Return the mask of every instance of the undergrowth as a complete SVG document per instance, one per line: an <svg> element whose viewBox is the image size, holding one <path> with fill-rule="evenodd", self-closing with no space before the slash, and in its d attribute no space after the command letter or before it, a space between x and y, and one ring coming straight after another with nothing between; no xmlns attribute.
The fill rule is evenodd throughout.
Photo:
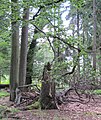
<svg viewBox="0 0 101 120"><path fill-rule="evenodd" d="M5 91L1 90L0 91L0 99L1 97L5 97L9 96L9 93Z"/></svg>

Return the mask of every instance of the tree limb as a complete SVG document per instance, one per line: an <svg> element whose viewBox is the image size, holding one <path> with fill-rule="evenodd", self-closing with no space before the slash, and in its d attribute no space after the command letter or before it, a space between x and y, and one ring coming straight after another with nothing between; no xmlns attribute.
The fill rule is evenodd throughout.
<svg viewBox="0 0 101 120"><path fill-rule="evenodd" d="M73 74L74 70L75 72L76 65L75 65L72 70L71 72L66 72L64 75L63 73L61 77L63 77L67 75Z"/></svg>
<svg viewBox="0 0 101 120"><path fill-rule="evenodd" d="M48 38L46 33L39 28L34 24L34 26L35 28L46 36L51 48L52 48L52 49L54 53L55 56L55 50L51 43L49 38Z"/></svg>
<svg viewBox="0 0 101 120"><path fill-rule="evenodd" d="M62 42L75 49L79 51L77 52L81 52L81 49L79 48L77 48L72 45L64 40L64 39L57 36L50 35L54 38L56 38L62 41Z"/></svg>
<svg viewBox="0 0 101 120"><path fill-rule="evenodd" d="M51 2L50 2L46 4L43 6L41 6L41 7L53 5L55 3L63 2L65 0L59 0Z"/></svg>
<svg viewBox="0 0 101 120"><path fill-rule="evenodd" d="M54 55L55 57L56 52L50 41L50 40L47 36L47 39L49 43L51 48L52 48Z"/></svg>
<svg viewBox="0 0 101 120"><path fill-rule="evenodd" d="M81 52L81 49L79 48L74 47L74 46L67 42L62 38L58 37L59 36L50 35L50 37L57 38L57 39L62 41L62 42L75 49L79 51L77 52ZM34 24L35 28L37 29L45 35L47 36L48 35Z"/></svg>
<svg viewBox="0 0 101 120"><path fill-rule="evenodd" d="M58 3L64 1L62 0L58 0L56 1L50 2L46 4L42 5L40 5L38 10L34 16L33 15L33 20L35 20L35 19L39 14L39 13L43 7L44 9L45 6L49 6L55 4L53 3Z"/></svg>
<svg viewBox="0 0 101 120"><path fill-rule="evenodd" d="M35 20L35 19L39 14L42 8L41 6L33 17L33 20Z"/></svg>
<svg viewBox="0 0 101 120"><path fill-rule="evenodd" d="M59 36L50 35L51 37L56 38L60 40L69 46L79 51L77 52L79 53L77 57L79 58L81 50L80 48L77 48L68 43L62 38L58 37ZM69 75L73 73L75 70L76 66L75 64L71 72L67 72L60 77L63 77L69 74ZM45 35L47 36L47 34L35 25L34 25L36 29L37 29ZM55 51L53 47L52 45L52 47L54 51L55 53ZM50 44L50 41L48 37L47 37L49 41Z"/></svg>

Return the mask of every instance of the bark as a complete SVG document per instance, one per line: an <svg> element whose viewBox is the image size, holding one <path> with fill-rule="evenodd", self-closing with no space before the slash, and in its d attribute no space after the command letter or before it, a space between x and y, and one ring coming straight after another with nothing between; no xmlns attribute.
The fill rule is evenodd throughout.
<svg viewBox="0 0 101 120"><path fill-rule="evenodd" d="M31 84L32 82L33 66L34 52L35 48L37 43L35 38L34 37L30 45L27 57L27 66L26 79L26 83L25 81L26 85L28 84ZM35 28L34 35L38 33L38 32Z"/></svg>
<svg viewBox="0 0 101 120"><path fill-rule="evenodd" d="M41 94L40 99L41 109L56 109L57 107L55 99L55 85L54 81L52 81L50 73L51 69L50 63L48 63L48 64L44 66L43 74L42 85L41 90Z"/></svg>
<svg viewBox="0 0 101 120"><path fill-rule="evenodd" d="M97 25L96 21L97 23L96 14L96 0L93 0L93 51L92 55L93 63L93 69L95 73L96 71L96 29ZM95 77L93 77L93 81L96 85L96 81L97 82Z"/></svg>
<svg viewBox="0 0 101 120"><path fill-rule="evenodd" d="M85 77L86 71L85 70L86 66L85 57L85 55L83 55L83 79L86 80L86 75ZM84 32L85 34L84 26L83 24L83 37L82 35L83 39L83 45L85 45L85 37Z"/></svg>
<svg viewBox="0 0 101 120"><path fill-rule="evenodd" d="M96 0L93 0L93 29L94 29L93 33L94 31L93 36L93 68L95 72L96 70L96 25L97 27L96 23L97 25L96 20Z"/></svg>
<svg viewBox="0 0 101 120"><path fill-rule="evenodd" d="M78 41L79 39L79 18L80 20L79 15L79 10L77 8L77 31ZM80 78L80 61L78 57L78 81ZM79 48L79 43L78 45L78 50ZM78 53L79 55L79 50Z"/></svg>
<svg viewBox="0 0 101 120"><path fill-rule="evenodd" d="M100 81L100 87L101 85L101 34L99 37L99 42L100 40L99 44L99 48L100 46L99 51L99 57L98 61L99 69L100 79L99 77Z"/></svg>
<svg viewBox="0 0 101 120"><path fill-rule="evenodd" d="M29 18L29 9L26 9L25 7L24 12L23 21L25 25L22 27L21 43L20 58L19 74L19 85L21 86L25 84L26 75L26 71L27 57L27 52L28 38L28 23L27 22Z"/></svg>
<svg viewBox="0 0 101 120"><path fill-rule="evenodd" d="M100 78L100 86L101 84L101 47L100 49L100 57L99 62L99 66ZM101 44L101 43L100 42L100 44Z"/></svg>
<svg viewBox="0 0 101 120"><path fill-rule="evenodd" d="M75 33L75 29L74 31L75 26L74 28L73 26L72 35L74 39ZM76 79L75 73L74 71L73 76L73 78L74 84ZM75 53L75 49L73 49L73 56L75 56L76 52ZM75 59L73 57L73 63L75 67ZM75 25L75 22L74 23Z"/></svg>
<svg viewBox="0 0 101 120"><path fill-rule="evenodd" d="M12 39L11 37L12 41L12 46L11 61L10 76L10 100L13 101L15 100L15 91L17 84L18 80L19 66L18 68L19 64L19 27L17 21L16 22L13 18L12 20L12 24L11 22L12 28ZM18 10L13 8L13 6L11 7L12 11L12 16L16 13L14 12L18 12ZM12 0L11 2L17 3L17 0Z"/></svg>

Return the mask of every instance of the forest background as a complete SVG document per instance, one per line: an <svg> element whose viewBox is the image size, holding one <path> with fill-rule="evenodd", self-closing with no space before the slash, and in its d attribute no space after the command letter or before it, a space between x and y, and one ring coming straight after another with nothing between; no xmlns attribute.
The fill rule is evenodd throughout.
<svg viewBox="0 0 101 120"><path fill-rule="evenodd" d="M99 89L101 85L101 36L100 32L101 22L101 15L100 17L101 9L101 4L100 0L78 0L80 1L72 0L53 0L55 1L49 0L28 0L30 1L24 0L1 0L0 3L0 47L0 84L10 84L10 100L15 102L16 94L16 87L20 86L32 84L36 84L41 90L42 84L42 80L49 80L55 83L56 90L60 88L62 89L66 89L69 87L80 86L84 87L89 85L95 89ZM46 71L44 71L46 66L48 66L47 70L49 71L48 76ZM50 84L49 88L52 89Z"/></svg>

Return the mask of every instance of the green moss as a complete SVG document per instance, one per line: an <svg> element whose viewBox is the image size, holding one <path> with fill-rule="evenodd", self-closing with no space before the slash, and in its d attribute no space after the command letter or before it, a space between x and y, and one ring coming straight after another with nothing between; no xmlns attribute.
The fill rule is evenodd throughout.
<svg viewBox="0 0 101 120"><path fill-rule="evenodd" d="M97 90L93 90L95 91L92 93L99 95L101 95L101 89Z"/></svg>
<svg viewBox="0 0 101 120"><path fill-rule="evenodd" d="M9 93L5 91L0 91L0 97L4 97L9 96Z"/></svg>
<svg viewBox="0 0 101 120"><path fill-rule="evenodd" d="M33 109L39 109L40 107L40 103L41 102L37 101L36 102L29 106L28 105L28 109L32 110Z"/></svg>
<svg viewBox="0 0 101 120"><path fill-rule="evenodd" d="M9 96L9 93L5 91L1 90L0 93L0 97L5 97Z"/></svg>
<svg viewBox="0 0 101 120"><path fill-rule="evenodd" d="M16 108L8 108L9 111L14 114L15 113L20 112L18 111L21 111Z"/></svg>

